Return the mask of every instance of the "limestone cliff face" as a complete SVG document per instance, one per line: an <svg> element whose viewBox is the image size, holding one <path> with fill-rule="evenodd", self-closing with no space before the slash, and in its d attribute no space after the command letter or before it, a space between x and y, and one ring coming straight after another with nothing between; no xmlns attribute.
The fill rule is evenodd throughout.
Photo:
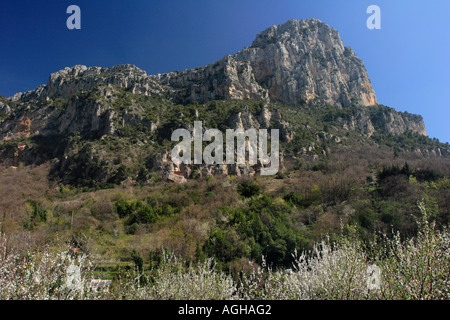
<svg viewBox="0 0 450 320"><path fill-rule="evenodd" d="M203 101L215 99L253 99L279 101L293 105L305 103L321 103L343 107L353 105L367 106L377 104L377 100L363 63L349 47L345 47L337 31L317 19L291 20L282 25L275 25L258 34L252 45L233 55L228 56L215 63L202 68L176 73L170 73L154 78L178 90L174 97L184 102Z"/></svg>
<svg viewBox="0 0 450 320"><path fill-rule="evenodd" d="M110 68L78 66L66 68L51 75L47 83L32 91L15 95L12 101L24 101L46 99L67 98L82 90L90 90L100 84L108 84L120 87L137 94L168 96L178 102L187 103L196 101L201 102L219 99L255 99L263 101L280 101L287 104L296 105L304 103L321 103L341 107L353 105L367 106L377 104L377 100L363 63L349 47L345 47L337 31L317 19L291 20L281 25L275 25L258 34L252 45L235 54L227 56L213 64L196 69L149 76L143 71L132 65L120 65Z"/></svg>
<svg viewBox="0 0 450 320"><path fill-rule="evenodd" d="M287 104L298 105L303 103L324 104L340 107L355 105L366 106L376 104L377 100L372 88L362 61L358 59L351 49L344 47L337 31L317 19L300 20L290 20L285 24L271 27L257 35L252 45L233 55L227 56L213 64L196 69L148 76L146 72L132 65L126 64L108 68L77 65L51 74L46 84L28 92L15 94L10 100L18 106L12 110L6 103L1 106L3 113L13 113L9 120L0 124L0 138L7 139L24 135L43 134L72 134L78 131L98 135L114 133L113 119L116 115L113 109L95 99L82 99L83 93L94 92L107 100L115 96L114 88L119 88L135 94L168 98L178 103L204 102L212 100L231 99L250 99L262 101L266 103L280 101ZM67 104L60 110L48 107L48 103L62 98ZM132 125L137 121L130 115L118 120ZM27 123L26 131L22 123Z"/></svg>
<svg viewBox="0 0 450 320"><path fill-rule="evenodd" d="M115 116L115 111L108 105L104 103L90 99L84 99L77 96L71 96L60 110L51 105L30 103L22 103L14 109L13 114L14 116L0 124L0 138L3 140L15 139L24 136L42 135L45 136L65 136L81 134L83 138L96 138L105 135L112 135L115 131L114 125L112 120Z"/></svg>
<svg viewBox="0 0 450 320"><path fill-rule="evenodd" d="M377 100L363 63L354 53L352 49L344 46L337 31L319 20L315 19L308 19L303 21L291 20L284 24L277 26L272 26L259 34L250 48L246 48L235 55L236 59L250 61L254 71L256 80L268 88L270 100L279 100L289 104L296 104L312 102L321 102L331 105L343 106L358 105L365 106L377 104Z"/></svg>
<svg viewBox="0 0 450 320"><path fill-rule="evenodd" d="M77 65L71 68L67 67L64 69L54 73L50 76L46 85L43 85L34 90L28 92L15 94L12 98L12 101L25 101L46 99L69 98L81 91L89 91L101 84L106 85L111 85L123 88L137 94L150 95L157 95L163 92L162 87L147 76L146 72L133 65L126 64L124 65L118 65L110 68L96 67L88 67L81 65Z"/></svg>
<svg viewBox="0 0 450 320"><path fill-rule="evenodd" d="M28 101L32 99L67 98L82 90L90 90L100 83L114 85L137 94L150 95L162 95L180 103L202 102L220 99L255 99L263 101L280 101L287 104L296 105L307 103L319 103L342 107L353 105L365 106L374 105L378 102L363 63L349 47L345 47L337 31L317 19L290 20L284 24L272 26L258 34L252 45L235 54L227 56L215 63L195 69L149 76L143 71L132 65L121 65L110 68L78 66L66 68L51 75L46 85L29 92L16 94L12 100Z"/></svg>
<svg viewBox="0 0 450 320"><path fill-rule="evenodd" d="M393 109L374 114L368 108L378 102L363 64L350 47L345 47L337 31L317 19L298 20L290 20L284 24L272 26L257 35L251 46L207 66L195 69L156 75L148 75L136 66L127 64L108 68L77 65L51 74L46 84L28 92L15 94L12 98L2 98L0 108L0 139L11 139L23 136L44 135L73 135L79 132L82 137L93 138L116 134L116 125L142 125L152 132L158 127L158 119L148 119L138 105L112 105L126 93L148 96L155 96L178 103L204 102L212 100L235 99L249 99L262 101L266 106L273 101L295 106L309 104L316 107L327 105L338 108L360 107L358 112L349 119L334 119L350 130L358 129L369 137L376 131L385 133L400 134L408 129L426 135L422 117L397 112ZM244 112L224 121L230 122L232 126L269 126L270 121L277 119L283 140L290 141L293 137L288 123L263 109L262 113L252 117ZM243 123L246 118L249 124Z"/></svg>
<svg viewBox="0 0 450 320"><path fill-rule="evenodd" d="M204 102L213 100L228 99L245 99L268 100L268 93L267 89L262 88L260 84L256 81L254 71L252 65L247 61L238 60L231 56L227 56L217 62L208 66L192 70L188 70L181 72L171 72L166 74L153 76L151 78L156 81L169 87L169 95L177 102L185 103L198 102Z"/></svg>
<svg viewBox="0 0 450 320"><path fill-rule="evenodd" d="M425 125L423 118L419 115L410 114L405 112L399 112L391 108L385 107L371 107L367 108L360 108L350 117L346 119L339 117L332 119L341 125L346 129L352 131L359 131L370 138L374 133L398 135L402 134L409 130L425 136L427 136Z"/></svg>
<svg viewBox="0 0 450 320"><path fill-rule="evenodd" d="M424 122L422 116L413 114L396 112L395 110L386 108L381 112L376 115L373 119L373 122L378 126L379 130L396 135L401 134L409 130L416 132L422 135L427 136L427 134Z"/></svg>

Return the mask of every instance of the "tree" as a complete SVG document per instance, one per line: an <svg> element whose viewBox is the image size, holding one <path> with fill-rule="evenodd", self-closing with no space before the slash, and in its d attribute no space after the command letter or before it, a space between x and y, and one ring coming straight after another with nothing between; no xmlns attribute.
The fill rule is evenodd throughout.
<svg viewBox="0 0 450 320"><path fill-rule="evenodd" d="M260 192L260 186L255 183L251 183L253 182L245 181L247 182L242 182L242 183L238 185L237 190L240 195L245 197L248 198L258 195Z"/></svg>
<svg viewBox="0 0 450 320"><path fill-rule="evenodd" d="M143 259L137 251L136 249L133 249L131 253L131 257L135 265L135 267L139 273L140 274L142 274L144 265Z"/></svg>

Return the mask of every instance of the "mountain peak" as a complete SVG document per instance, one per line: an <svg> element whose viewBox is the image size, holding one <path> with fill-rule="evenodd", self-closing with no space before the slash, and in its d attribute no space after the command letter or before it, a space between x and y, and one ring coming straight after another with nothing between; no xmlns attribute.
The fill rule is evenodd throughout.
<svg viewBox="0 0 450 320"><path fill-rule="evenodd" d="M250 99L278 101L289 105L310 104L323 104L341 107L354 105L361 106L376 105L378 102L363 63L350 48L345 47L339 35L338 31L317 19L296 20L292 19L283 24L271 26L257 35L251 46L205 67L162 75L154 78L163 81L164 85L174 88L172 97L179 102L187 103L195 101L202 102L216 99Z"/></svg>
<svg viewBox="0 0 450 320"><path fill-rule="evenodd" d="M330 105L341 107L354 105L361 106L376 105L378 102L363 63L350 48L345 47L337 31L318 19L295 20L291 19L283 24L271 26L257 35L251 46L205 67L160 75L147 76L146 72L131 64L124 64L108 68L79 65L65 68L51 75L46 85L30 92L17 94L14 98L24 100L48 98L67 98L81 90L89 90L100 84L109 84L118 86L139 94L170 96L172 100L183 103L200 102L224 99L254 99L264 101L277 101L291 105L309 104Z"/></svg>
<svg viewBox="0 0 450 320"><path fill-rule="evenodd" d="M291 19L284 23L279 25L273 25L258 34L253 42L252 47L259 47L267 45L267 43L283 42L289 39L293 39L298 41L302 41L302 38L306 36L313 37L320 37L328 33L332 34L334 38L340 39L338 32L333 28L330 27L325 23L318 19L309 19L299 20ZM319 29L321 33L318 33Z"/></svg>

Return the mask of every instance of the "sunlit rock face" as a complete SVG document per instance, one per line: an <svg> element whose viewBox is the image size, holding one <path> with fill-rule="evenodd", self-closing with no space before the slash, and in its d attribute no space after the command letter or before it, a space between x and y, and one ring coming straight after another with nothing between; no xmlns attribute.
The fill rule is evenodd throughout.
<svg viewBox="0 0 450 320"><path fill-rule="evenodd" d="M349 47L345 47L337 31L317 19L291 20L281 25L275 25L258 34L252 45L235 54L227 56L215 63L201 68L155 76L154 78L175 89L174 97L184 102L203 101L218 99L253 99L279 101L293 105L316 102L343 107L353 105L367 106L377 104L377 99L363 63Z"/></svg>

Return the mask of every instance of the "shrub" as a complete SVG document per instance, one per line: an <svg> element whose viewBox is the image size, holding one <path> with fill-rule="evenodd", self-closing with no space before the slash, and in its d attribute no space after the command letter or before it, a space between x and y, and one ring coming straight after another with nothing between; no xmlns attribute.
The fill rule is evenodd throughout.
<svg viewBox="0 0 450 320"><path fill-rule="evenodd" d="M344 300L365 299L371 297L371 291L368 285L368 276L367 271L369 265L360 241L352 241L347 238L341 238L337 243L333 244L328 241L323 241L319 244L315 245L311 253L304 252L299 255L295 252L294 272L269 272L263 292L265 299L309 299Z"/></svg>
<svg viewBox="0 0 450 320"><path fill-rule="evenodd" d="M285 201L295 206L301 207L305 207L307 206L307 202L305 198L303 196L296 192L291 192L287 194L282 198L285 200Z"/></svg>
<svg viewBox="0 0 450 320"><path fill-rule="evenodd" d="M132 214L134 210L134 203L124 199L119 199L115 204L115 209L120 218L123 218L128 216Z"/></svg>
<svg viewBox="0 0 450 320"><path fill-rule="evenodd" d="M32 210L31 217L32 220L37 220L42 222L47 220L47 211L43 209L39 203L33 200L30 200L26 202L26 203L31 206Z"/></svg>
<svg viewBox="0 0 450 320"><path fill-rule="evenodd" d="M140 273L144 272L143 271L144 263L143 259L137 251L136 249L133 249L131 253L131 257L135 265L136 270Z"/></svg>
<svg viewBox="0 0 450 320"><path fill-rule="evenodd" d="M158 213L163 213L162 209L157 210L155 211L151 205L147 204L140 200L131 200L119 199L115 204L115 209L120 218L126 218L125 223L126 225L130 226L135 223L143 223L147 224L155 222L158 216ZM165 213L169 215L174 213L169 204L168 208Z"/></svg>
<svg viewBox="0 0 450 320"><path fill-rule="evenodd" d="M113 299L117 297L124 299L175 300L229 300L238 298L236 293L237 289L232 278L223 272L216 270L214 262L210 258L195 265L190 263L186 268L186 261L164 251L162 260L158 268L152 270L151 274L140 275L131 273L132 276L124 277L120 279L112 295Z"/></svg>
<svg viewBox="0 0 450 320"><path fill-rule="evenodd" d="M161 255L150 254L150 272L144 272L142 257L135 250L131 253L136 269L122 272L109 290L94 290L90 275L92 260L82 254L68 254L67 250L47 250L20 253L8 247L6 237L0 233L0 299L175 299L179 300L266 299L340 299L344 300L363 299L450 299L450 236L447 229L439 230L429 220L429 216L422 203L418 205L423 216L418 220L418 237L402 240L398 234L392 238L382 237L365 246L357 237L355 229L347 228L348 233L332 241L328 238L315 245L312 250L293 251L293 269L274 269L266 264L264 257L260 266L251 261L237 279L218 269L211 257L195 263L186 261L166 252ZM274 248L283 247L283 241L276 240ZM268 207L263 202L252 206Z"/></svg>
<svg viewBox="0 0 450 320"><path fill-rule="evenodd" d="M241 183L237 186L237 190L240 195L245 197L248 198L258 195L260 192L260 187L256 183L248 182L250 181L246 181Z"/></svg>
<svg viewBox="0 0 450 320"><path fill-rule="evenodd" d="M422 214L418 221L418 227L419 229L417 237L402 241L398 233L381 248L380 256L378 263L382 270L382 297L386 299L430 299L434 300L439 299L450 299L450 238L447 228L440 232L434 223L430 223L428 214L423 204L418 204Z"/></svg>
<svg viewBox="0 0 450 320"><path fill-rule="evenodd" d="M89 275L92 266L91 262L86 255L71 255L68 250L53 251L48 248L39 252L31 252L23 254L18 253L15 249L7 246L7 239L5 235L0 234L0 300L8 299L21 300L50 300L61 299L65 300L78 299L87 299L98 298L105 294L102 292L96 292L90 284L91 277Z"/></svg>

